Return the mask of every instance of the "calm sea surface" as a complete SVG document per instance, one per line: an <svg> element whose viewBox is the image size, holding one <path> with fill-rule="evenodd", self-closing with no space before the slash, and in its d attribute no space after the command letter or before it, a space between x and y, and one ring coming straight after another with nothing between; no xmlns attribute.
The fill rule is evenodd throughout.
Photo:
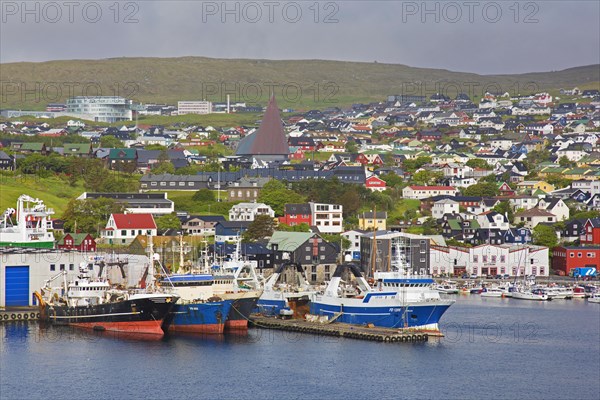
<svg viewBox="0 0 600 400"><path fill-rule="evenodd" d="M487 299L472 295L456 297L457 301L444 316L441 328L447 337L419 344L401 343L380 343L253 329L245 336L226 336L221 339L201 337L174 337L158 342L135 341L66 328L41 328L36 324L0 324L0 399L225 399L370 399L431 398L454 399L600 399L600 305L581 300L559 300L543 303L503 299Z"/></svg>

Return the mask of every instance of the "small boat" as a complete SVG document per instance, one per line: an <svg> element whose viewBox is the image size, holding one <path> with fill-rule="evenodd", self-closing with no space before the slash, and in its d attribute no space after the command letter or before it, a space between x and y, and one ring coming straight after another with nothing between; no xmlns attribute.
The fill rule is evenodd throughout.
<svg viewBox="0 0 600 400"><path fill-rule="evenodd" d="M545 289L546 292L549 298L554 299L569 299L573 298L573 289L569 288L561 287L550 287Z"/></svg>
<svg viewBox="0 0 600 400"><path fill-rule="evenodd" d="M450 294L458 294L459 290L454 284L446 283L445 284L437 285L435 289L436 290L441 293Z"/></svg>
<svg viewBox="0 0 600 400"><path fill-rule="evenodd" d="M588 298L588 302L593 303L600 303L600 293L597 292L592 295L592 296Z"/></svg>
<svg viewBox="0 0 600 400"><path fill-rule="evenodd" d="M497 288L484 288L481 293L481 297L503 297L504 292L501 289Z"/></svg>
<svg viewBox="0 0 600 400"><path fill-rule="evenodd" d="M512 292L512 298L522 300L526 300L543 301L550 300L550 299L544 290L540 289L536 289L530 290L523 289Z"/></svg>
<svg viewBox="0 0 600 400"><path fill-rule="evenodd" d="M475 288L471 288L470 290L470 294L481 294L483 290L483 288L482 287L479 287Z"/></svg>
<svg viewBox="0 0 600 400"><path fill-rule="evenodd" d="M586 297L586 294L585 287L581 286L575 286L573 289L573 298L576 299L582 299Z"/></svg>

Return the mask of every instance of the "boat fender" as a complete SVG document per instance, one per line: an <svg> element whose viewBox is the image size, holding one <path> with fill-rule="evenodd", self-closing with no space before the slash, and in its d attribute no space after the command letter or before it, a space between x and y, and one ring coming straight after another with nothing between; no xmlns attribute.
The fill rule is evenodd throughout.
<svg viewBox="0 0 600 400"><path fill-rule="evenodd" d="M416 341L417 338L416 335L412 335L411 338L412 341Z"/></svg>
<svg viewBox="0 0 600 400"><path fill-rule="evenodd" d="M9 314L4 314L3 319L6 320L9 318L8 315Z"/></svg>
<svg viewBox="0 0 600 400"><path fill-rule="evenodd" d="M27 320L28 320L29 316L26 312L23 316L24 319Z"/></svg>
<svg viewBox="0 0 600 400"><path fill-rule="evenodd" d="M383 342L385 340L383 336L377 336L377 341L379 342Z"/></svg>
<svg viewBox="0 0 600 400"><path fill-rule="evenodd" d="M22 315L20 314L21 313L17 314L17 319L20 320L22 319Z"/></svg>
<svg viewBox="0 0 600 400"><path fill-rule="evenodd" d="M410 337L412 336L406 336L405 339L406 342L410 342L412 338Z"/></svg>
<svg viewBox="0 0 600 400"><path fill-rule="evenodd" d="M39 311L36 315L36 316L39 320L40 317L40 315Z"/></svg>
<svg viewBox="0 0 600 400"><path fill-rule="evenodd" d="M31 314L30 312L30 318L33 319L37 316L36 315L33 311Z"/></svg>
<svg viewBox="0 0 600 400"><path fill-rule="evenodd" d="M424 337L424 341L428 341L428 339L429 335L427 334L425 334Z"/></svg>
<svg viewBox="0 0 600 400"><path fill-rule="evenodd" d="M422 335L417 335L417 341L422 341L423 339Z"/></svg>
<svg viewBox="0 0 600 400"><path fill-rule="evenodd" d="M385 336L384 341L385 342L389 343L391 340L390 336Z"/></svg>

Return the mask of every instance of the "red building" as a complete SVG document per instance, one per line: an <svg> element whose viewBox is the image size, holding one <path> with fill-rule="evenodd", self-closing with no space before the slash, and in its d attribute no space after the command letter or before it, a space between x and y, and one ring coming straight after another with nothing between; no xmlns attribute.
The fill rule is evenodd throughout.
<svg viewBox="0 0 600 400"><path fill-rule="evenodd" d="M60 249L77 250L83 252L96 252L96 243L94 238L89 234L81 234L67 233L58 243L58 248Z"/></svg>
<svg viewBox="0 0 600 400"><path fill-rule="evenodd" d="M505 182L503 182L498 188L500 196L506 196L511 197L515 195L515 191Z"/></svg>
<svg viewBox="0 0 600 400"><path fill-rule="evenodd" d="M558 246L553 249L552 256L552 267L557 274L564 275L569 275L571 269L581 267L595 267L598 271L600 256L600 246L591 246L587 247L573 246L565 246L567 247Z"/></svg>
<svg viewBox="0 0 600 400"><path fill-rule="evenodd" d="M286 204L284 210L285 214L283 217L279 217L279 222L291 226L298 225L302 223L305 223L312 226L312 216L311 209L309 204Z"/></svg>
<svg viewBox="0 0 600 400"><path fill-rule="evenodd" d="M587 245L600 245L600 218L592 218L594 219L589 219L585 222L582 233L580 239L580 243Z"/></svg>
<svg viewBox="0 0 600 400"><path fill-rule="evenodd" d="M382 191L386 190L386 182L375 175L373 175L366 179L365 185L367 189L371 190L372 191Z"/></svg>

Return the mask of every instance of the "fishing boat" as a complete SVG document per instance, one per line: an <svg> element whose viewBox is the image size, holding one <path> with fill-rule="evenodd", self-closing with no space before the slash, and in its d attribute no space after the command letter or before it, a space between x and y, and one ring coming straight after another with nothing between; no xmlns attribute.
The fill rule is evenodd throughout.
<svg viewBox="0 0 600 400"><path fill-rule="evenodd" d="M504 293L501 289L493 287L491 288L483 288L480 294L482 298L483 297L495 297L500 298L498 297L503 297Z"/></svg>
<svg viewBox="0 0 600 400"><path fill-rule="evenodd" d="M54 248L55 240L52 230L51 215L55 213L51 208L47 208L42 200L23 194L17 199L17 208L8 208L2 215L2 219L0 222L0 247L22 247L45 248Z"/></svg>
<svg viewBox="0 0 600 400"><path fill-rule="evenodd" d="M337 267L332 278L324 292L311 295L310 311L312 315L326 316L332 321L353 324L371 324L375 326L393 328L416 328L435 331L439 330L438 323L445 311L453 304L454 300L441 299L438 291L432 289L433 280L430 276L410 275L403 271L375 272L375 287L371 287L362 275L357 265L346 263ZM341 288L342 276L347 271L352 274L357 285L355 294Z"/></svg>
<svg viewBox="0 0 600 400"><path fill-rule="evenodd" d="M172 293L163 292L131 291L115 288L103 277L93 278L93 267L89 267L87 262L82 262L79 266L79 275L67 284L66 278L67 272L63 271L47 281L40 293L34 292L40 305L41 320L56 325L66 325L82 328L139 335L149 335L160 339L164 334L164 326L167 322L169 313L179 297ZM50 287L51 282L62 277L63 285L59 288Z"/></svg>
<svg viewBox="0 0 600 400"><path fill-rule="evenodd" d="M224 332L225 323L232 304L231 300L224 300L213 293L213 276L209 274L193 274L176 274L164 276L160 281L163 286L171 286L173 291L180 297L179 302L175 305L170 313L166 324L169 332L177 332L211 334L220 334Z"/></svg>
<svg viewBox="0 0 600 400"><path fill-rule="evenodd" d="M290 261L285 261L277 268L265 283L263 292L258 300L256 311L265 315L275 315L277 316L287 314L292 302L296 305L303 304L308 304L311 295L316 294L316 289L311 286L306 279L305 272L301 265ZM294 273L295 282L291 284L284 283L280 283L279 279L286 269L291 269Z"/></svg>
<svg viewBox="0 0 600 400"><path fill-rule="evenodd" d="M225 323L225 331L236 331L240 330L244 331L248 329L248 323L250 315L255 308L259 298L263 294L262 284L256 272L256 261L244 260L241 255L241 238L238 237L235 250L230 259L212 267L212 272L214 277L213 290L214 294L224 299L231 301L231 307ZM208 256L204 259L208 260Z"/></svg>

